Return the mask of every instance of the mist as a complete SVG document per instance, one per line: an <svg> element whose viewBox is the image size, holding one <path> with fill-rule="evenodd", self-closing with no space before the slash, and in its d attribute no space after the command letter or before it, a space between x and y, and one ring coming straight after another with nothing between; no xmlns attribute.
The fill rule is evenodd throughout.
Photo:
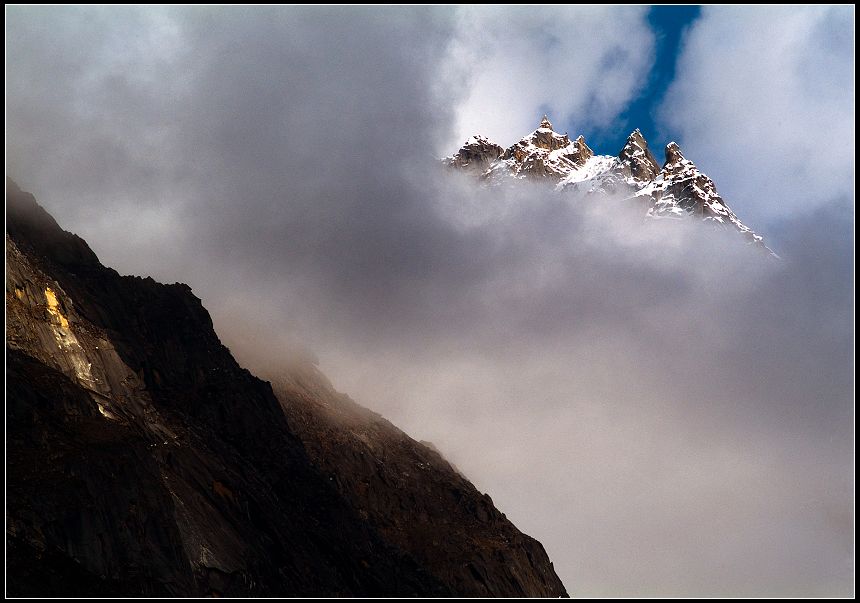
<svg viewBox="0 0 860 603"><path fill-rule="evenodd" d="M127 273L189 283L211 312L219 335L246 367L268 375L302 357L313 357L337 387L420 440L430 440L522 530L543 542L571 596L682 595L847 595L853 591L853 199L841 188L826 189L810 210L751 224L781 256L777 261L733 236L690 221L646 221L622 199L563 196L541 186L487 190L442 168L438 157L492 87L462 55L469 14L441 8L72 9L7 8L7 173L38 198L65 228L84 236L105 264ZM620 75L595 119L606 124L639 89L624 69L643 69L652 47L642 11L632 9L588 43L589 65L614 64ZM569 112L593 107L595 69L561 71L580 96L558 104ZM773 208L785 190L729 183L729 189L757 191L744 205ZM516 39L533 50L543 30L538 23ZM532 93L518 107L535 113L547 100ZM636 46L619 52L621 38Z"/></svg>

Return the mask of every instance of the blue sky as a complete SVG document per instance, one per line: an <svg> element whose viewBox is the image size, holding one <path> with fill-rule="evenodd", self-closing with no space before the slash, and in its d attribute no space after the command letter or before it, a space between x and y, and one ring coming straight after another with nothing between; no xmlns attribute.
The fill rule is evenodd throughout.
<svg viewBox="0 0 860 603"><path fill-rule="evenodd" d="M593 150L603 154L617 154L632 129L639 128L657 151L676 136L659 128L657 113L675 74L676 64L683 51L683 35L702 14L700 6L554 8L538 11L461 8L459 26L448 63L456 70L465 66L466 97L459 107L454 146L473 133L484 134L505 147L536 127L541 115L546 112L557 130L573 137L582 133ZM462 60L471 57L475 63Z"/></svg>
<svg viewBox="0 0 860 603"><path fill-rule="evenodd" d="M681 46L682 36L687 29L701 14L700 6L654 6L650 8L647 19L655 35L655 59L654 64L647 77L647 82L638 95L621 117L609 126L586 134L589 144L604 153L614 153L621 148L630 132L638 127L649 142L658 159L662 159L660 150L671 138L673 134L665 132L656 122L656 114L665 94L675 75L675 68Z"/></svg>

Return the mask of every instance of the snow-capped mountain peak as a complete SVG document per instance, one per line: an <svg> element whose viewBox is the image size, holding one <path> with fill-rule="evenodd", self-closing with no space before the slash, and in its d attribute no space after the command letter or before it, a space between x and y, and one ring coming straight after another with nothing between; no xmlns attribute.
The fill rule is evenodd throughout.
<svg viewBox="0 0 860 603"><path fill-rule="evenodd" d="M721 227L735 229L749 241L772 253L762 242L762 237L743 224L717 193L715 184L690 161L686 159L677 143L671 142L665 147L665 162L661 168L638 127L631 133L617 156L596 155L581 134L572 142L567 134L556 132L545 114L537 129L506 149L482 136L471 136L455 155L444 159L449 166L478 176L484 183L492 186L526 180L555 182L558 193L614 194L626 196L640 208L644 200L646 218L684 218L695 217Z"/></svg>
<svg viewBox="0 0 860 603"><path fill-rule="evenodd" d="M467 167L472 171L478 166L487 168L480 174L485 178L492 180L511 176L518 178L560 180L574 170L581 168L594 154L581 135L572 142L567 134L557 133L545 115L536 129L505 150L483 137L472 136L467 142L455 155L446 159L448 164L457 167Z"/></svg>
<svg viewBox="0 0 860 603"><path fill-rule="evenodd" d="M690 161L685 158L679 146L676 142L673 141L668 143L665 149L665 158L664 169L675 173L689 168L690 166L695 167Z"/></svg>
<svg viewBox="0 0 860 603"><path fill-rule="evenodd" d="M504 152L503 148L482 135L472 135L463 145L456 154L445 159L447 165L478 175L483 174Z"/></svg>
<svg viewBox="0 0 860 603"><path fill-rule="evenodd" d="M721 198L713 181L698 169L693 162L685 158L678 144L673 141L665 147L665 163L658 177L637 192L636 197L648 196L650 201L647 216L654 218L683 218L689 216L696 216L703 220L725 227L733 227L752 243L764 246L763 239L743 223ZM765 247L772 255L772 251Z"/></svg>
<svg viewBox="0 0 860 603"><path fill-rule="evenodd" d="M660 171L659 165L650 150L645 139L637 127L628 137L625 145L619 153L619 159L626 177L631 178L638 182L647 182L654 179Z"/></svg>

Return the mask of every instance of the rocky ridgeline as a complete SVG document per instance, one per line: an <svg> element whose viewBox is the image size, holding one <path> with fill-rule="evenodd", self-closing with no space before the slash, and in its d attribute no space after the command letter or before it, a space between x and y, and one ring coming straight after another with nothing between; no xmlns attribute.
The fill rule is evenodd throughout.
<svg viewBox="0 0 860 603"><path fill-rule="evenodd" d="M637 208L644 208L645 216L652 219L697 217L720 227L737 231L749 242L771 253L760 236L744 225L718 194L714 183L684 156L676 143L671 142L666 146L664 166L659 165L641 132L634 130L617 156L596 155L580 135L572 142L567 134L557 134L548 118L544 116L537 129L506 149L482 136L473 136L452 156L443 160L451 168L467 172L489 186L512 185L524 181L552 183L559 192L620 195L631 200Z"/></svg>

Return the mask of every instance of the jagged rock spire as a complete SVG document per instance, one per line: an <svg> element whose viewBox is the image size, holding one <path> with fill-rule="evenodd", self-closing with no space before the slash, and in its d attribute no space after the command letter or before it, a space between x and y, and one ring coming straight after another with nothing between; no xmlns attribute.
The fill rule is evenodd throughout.
<svg viewBox="0 0 860 603"><path fill-rule="evenodd" d="M594 156L594 152L586 143L583 135L579 135L574 142L576 149L576 153L567 157L571 158L577 165L582 165L590 158Z"/></svg>
<svg viewBox="0 0 860 603"><path fill-rule="evenodd" d="M668 144L665 149L665 160L662 171L668 174L675 174L687 171L691 168L695 170L696 166L692 162L685 158L678 144L673 141Z"/></svg>
<svg viewBox="0 0 860 603"><path fill-rule="evenodd" d="M504 151L502 147L489 140L486 136L474 135L468 139L456 154L446 160L449 166L468 170L477 173L482 173L496 160L501 156Z"/></svg>
<svg viewBox="0 0 860 603"><path fill-rule="evenodd" d="M665 150L665 164L677 163L685 160L685 158L681 151L680 147L676 142L672 141L673 142L668 143Z"/></svg>
<svg viewBox="0 0 860 603"><path fill-rule="evenodd" d="M500 154L500 147L487 141L479 145L476 139L452 159L448 159L449 164L460 169L473 169L491 184L506 182L506 178L555 181L557 190L565 190L617 195L629 195L630 199L643 204L648 216L654 218L679 218L690 214L726 228L735 228L751 242L765 248L761 237L744 225L720 197L713 182L685 157L677 143L671 141L665 148L666 163L661 168L639 128L632 131L616 157L594 154L581 135L571 142L569 135L556 132L545 114L538 128Z"/></svg>
<svg viewBox="0 0 860 603"><path fill-rule="evenodd" d="M618 156L621 161L623 171L627 177L631 177L638 181L648 181L652 179L656 176L660 169L659 165L650 150L645 139L637 127L628 137L625 145L619 153Z"/></svg>
<svg viewBox="0 0 860 603"><path fill-rule="evenodd" d="M627 138L627 144L631 144L639 146L647 146L647 142L641 132L637 127Z"/></svg>

